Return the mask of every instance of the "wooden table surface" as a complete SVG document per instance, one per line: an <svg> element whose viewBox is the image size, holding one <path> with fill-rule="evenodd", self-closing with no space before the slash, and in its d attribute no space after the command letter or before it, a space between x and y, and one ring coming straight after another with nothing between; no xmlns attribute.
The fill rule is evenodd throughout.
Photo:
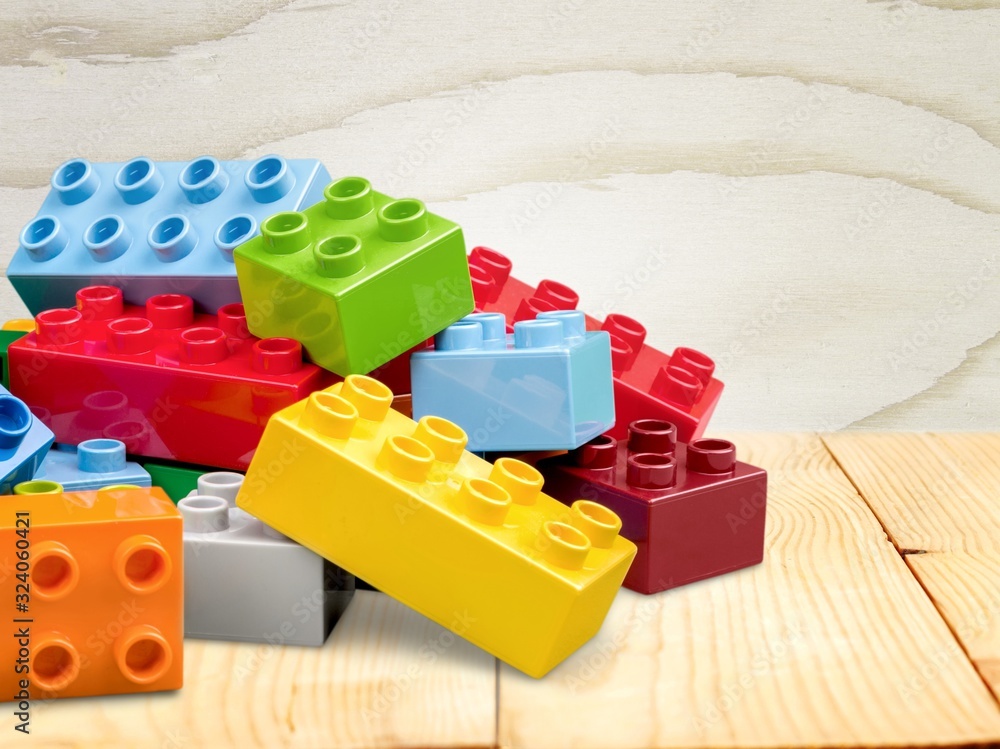
<svg viewBox="0 0 1000 749"><path fill-rule="evenodd" d="M0 746L263 747L595 747L959 746L1000 743L1000 577L1000 434L738 434L734 438L745 460L766 467L770 476L765 562L757 567L650 597L622 590L600 634L541 681L525 677L378 592L360 592L322 650L188 641L185 648L187 686L178 694L75 700L35 706L31 739L0 730Z"/></svg>

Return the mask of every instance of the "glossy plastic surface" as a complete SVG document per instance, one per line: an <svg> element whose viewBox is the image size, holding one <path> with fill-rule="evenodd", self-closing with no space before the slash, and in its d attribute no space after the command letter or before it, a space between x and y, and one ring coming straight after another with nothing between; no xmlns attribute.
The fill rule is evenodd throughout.
<svg viewBox="0 0 1000 749"><path fill-rule="evenodd" d="M136 463L126 461L125 445L121 441L106 439L93 439L82 442L77 446L56 444L42 462L34 478L58 483L67 492L97 489L108 486L124 484L145 487L152 485L149 473Z"/></svg>
<svg viewBox="0 0 1000 749"><path fill-rule="evenodd" d="M215 315L194 315L190 297L168 294L151 297L143 307L122 305L121 291L113 287L89 287L79 290L75 309L50 310L36 315L36 331L9 345L12 390L25 399L55 432L60 443L75 444L94 438L117 439L125 443L128 454L241 470L248 465L269 415L329 384L336 378L315 365L303 362L300 344L288 339L256 339L248 334L242 305L226 305Z"/></svg>
<svg viewBox="0 0 1000 749"><path fill-rule="evenodd" d="M672 424L656 420L642 420L632 423L626 441L603 436L566 455L539 461L538 466L552 495L568 503L583 497L608 506L622 518L622 534L638 545L638 555L625 580L625 586L642 593L654 593L760 563L763 559L767 487L766 471L736 460L735 446L722 439L700 439L687 445L676 442L677 430Z"/></svg>
<svg viewBox="0 0 1000 749"><path fill-rule="evenodd" d="M572 449L611 428L615 422L609 334L601 332L585 332L583 312L544 312L535 319L515 323L513 334L507 335L504 317L498 313L473 314L436 336L434 349L417 352L411 358L412 400L414 419L433 414L457 423L469 436L468 449L477 451L536 450Z"/></svg>
<svg viewBox="0 0 1000 749"><path fill-rule="evenodd" d="M215 469L208 467L166 464L153 461L143 461L142 465L151 477L152 485L162 488L174 503L189 495L192 491L196 491L199 477Z"/></svg>
<svg viewBox="0 0 1000 749"><path fill-rule="evenodd" d="M177 504L185 523L185 637L321 647L354 594L354 577L231 504L243 476L221 472L204 476L198 493L183 499Z"/></svg>
<svg viewBox="0 0 1000 749"><path fill-rule="evenodd" d="M16 320L14 321L8 321L0 331L0 370L2 370L2 374L0 374L0 385L5 388L9 388L9 371L7 351L10 343L26 335L33 327L33 321L30 321L32 327L25 330L19 327L14 327L8 328L7 325L20 323L22 321Z"/></svg>
<svg viewBox="0 0 1000 749"><path fill-rule="evenodd" d="M9 636L0 639L0 659L11 666L0 673L0 692L5 700L14 699L24 678L31 700L172 690L183 686L183 579L182 520L176 508L158 488L0 497L0 563L7 569L16 569L17 512L30 511L30 601L25 612L14 612ZM17 577L12 573L0 579L0 594L14 606ZM31 672L19 675L14 668L24 644ZM30 631L23 644L14 634L22 626ZM31 619L29 623L18 623L17 618Z"/></svg>
<svg viewBox="0 0 1000 749"><path fill-rule="evenodd" d="M237 499L238 506L390 595L531 676L541 677L598 631L636 550L632 544L617 534L619 520L605 508L584 501L570 509L541 492L542 478L533 468L517 461L500 461L493 466L464 450L467 440L462 430L444 419L427 417L416 423L391 409L392 392L371 378L354 376L273 416Z"/></svg>
<svg viewBox="0 0 1000 749"><path fill-rule="evenodd" d="M54 439L53 433L28 407L23 400L11 394L7 389L0 387L0 494L11 494L15 485L33 479L42 461L49 451Z"/></svg>
<svg viewBox="0 0 1000 749"><path fill-rule="evenodd" d="M155 162L142 157L123 163L94 163L77 158L60 165L53 174L50 191L35 218L21 232L19 246L6 273L33 315L47 309L72 306L76 290L87 285L112 285L124 288L127 302L141 304L154 295L169 292L190 295L202 311L211 312L240 299L232 253L236 245L258 234L260 222L276 212L299 209L319 201L330 174L316 159L288 160L274 154L252 161L220 161L206 155L189 162Z"/></svg>
<svg viewBox="0 0 1000 749"><path fill-rule="evenodd" d="M691 348L680 347L668 355L645 343L646 329L641 323L623 314L610 314L603 322L586 315L587 330L604 330L610 334L615 384L616 425L609 432L616 438L626 438L628 424L637 419L652 418L669 420L677 426L681 441L692 441L703 434L721 396L724 384L713 376L715 365L711 358ZM510 324L534 318L539 312L576 309L579 299L577 293L565 285L547 278L535 288L511 276L512 262L500 253L487 247L475 247L468 256L477 311L504 313Z"/></svg>
<svg viewBox="0 0 1000 749"><path fill-rule="evenodd" d="M365 179L348 176L326 186L323 201L300 212L287 212L272 216L262 223L262 235L239 246L235 252L236 269L251 331L260 336L285 336L301 342L312 360L339 375L370 372L413 347L473 310L473 299L462 231L456 224L427 211L419 200L392 198L374 191Z"/></svg>

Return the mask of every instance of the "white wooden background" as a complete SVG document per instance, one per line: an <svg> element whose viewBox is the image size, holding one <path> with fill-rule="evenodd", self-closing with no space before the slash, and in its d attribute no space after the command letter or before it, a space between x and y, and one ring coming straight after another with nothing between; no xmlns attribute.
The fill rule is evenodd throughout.
<svg viewBox="0 0 1000 749"><path fill-rule="evenodd" d="M553 277L575 287L588 311L623 311L644 321L656 346L690 345L713 355L726 386L715 429L1000 429L1000 293L1000 3L995 0L773 0L674 0L668 3L585 0L444 3L247 0L106 3L98 0L5 0L0 6L0 246L5 264L46 192L52 168L67 158L184 160L207 152L226 159L268 154L321 158L335 176L360 173L389 194L417 196L464 227L468 241L507 252L525 281ZM25 314L14 292L2 286L0 311L6 318Z"/></svg>

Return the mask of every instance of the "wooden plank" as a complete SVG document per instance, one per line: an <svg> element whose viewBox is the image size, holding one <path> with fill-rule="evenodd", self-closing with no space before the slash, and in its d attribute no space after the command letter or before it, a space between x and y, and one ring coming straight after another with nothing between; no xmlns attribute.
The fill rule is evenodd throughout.
<svg viewBox="0 0 1000 749"><path fill-rule="evenodd" d="M500 667L500 745L512 747L724 747L960 744L1000 739L1000 716L993 698L871 512L815 436L775 435L738 438L743 458L770 471L767 552L762 566L651 597L622 592L599 636L541 682ZM906 689L907 682L929 667L936 667L932 688ZM941 660L941 652L959 655Z"/></svg>
<svg viewBox="0 0 1000 749"><path fill-rule="evenodd" d="M953 630L958 640L996 696L1000 696L1000 567L1000 434L874 434L840 433L823 437L831 451L877 515ZM936 667L930 666L913 683L932 683ZM940 653L939 658L958 657L955 653Z"/></svg>
<svg viewBox="0 0 1000 749"><path fill-rule="evenodd" d="M824 441L885 527L894 544L903 552L928 552L1000 550L1000 506L989 486L989 473L994 467L991 462L996 460L998 436L976 438L965 452L958 447L967 439L961 436L943 437L927 434L842 432L824 435ZM983 450L982 441L992 443L993 457ZM1000 478L994 474L993 481L1000 487Z"/></svg>
<svg viewBox="0 0 1000 749"><path fill-rule="evenodd" d="M33 707L30 743L33 747L124 746L157 749L187 749L191 747L317 747L490 747L495 743L495 659L379 592L360 591L323 649L245 645L188 640L185 644L185 688L174 694L58 701ZM25 739L6 726L0 733L0 747L22 745Z"/></svg>

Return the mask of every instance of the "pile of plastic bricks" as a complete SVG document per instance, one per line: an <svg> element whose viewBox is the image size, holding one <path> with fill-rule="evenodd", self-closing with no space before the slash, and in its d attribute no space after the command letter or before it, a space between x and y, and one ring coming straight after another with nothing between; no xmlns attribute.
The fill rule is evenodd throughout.
<svg viewBox="0 0 1000 749"><path fill-rule="evenodd" d="M251 162L200 157L190 162L93 163L77 158L58 167L37 216L24 227L7 275L34 319L8 321L0 334L4 385L0 396L0 558L11 572L0 581L0 603L28 625L0 643L0 661L20 664L0 675L2 694L47 698L172 690L182 687L184 637L321 648L360 586L391 596L528 675L541 678L597 633L621 586L648 595L750 566L763 560L767 474L737 459L733 443L702 436L723 391L710 357L687 347L664 352L650 346L642 323L617 313L600 320L578 310L578 294L558 280L518 281L506 256L482 246L467 251L462 228L414 199L388 197L359 176L333 179L319 161L270 155Z"/></svg>

